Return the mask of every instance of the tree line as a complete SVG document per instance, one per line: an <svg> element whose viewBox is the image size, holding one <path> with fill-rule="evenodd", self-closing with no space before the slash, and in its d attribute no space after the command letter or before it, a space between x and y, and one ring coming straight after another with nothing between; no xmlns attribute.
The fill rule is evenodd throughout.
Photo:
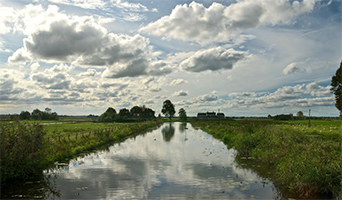
<svg viewBox="0 0 342 200"><path fill-rule="evenodd" d="M11 115L11 120L17 120L15 119L26 120L31 120L29 119L38 120L58 120L58 114L55 112L51 112L53 111L49 108L45 108L44 112L38 109L34 109L31 113L28 111L20 111L22 112L18 115Z"/></svg>
<svg viewBox="0 0 342 200"><path fill-rule="evenodd" d="M105 122L124 121L141 121L150 120L156 118L155 115L155 111L154 111L150 108L149 108L144 105L142 106L135 106L133 107L129 110L125 108L120 109L118 113L117 112L114 108L110 107L102 114L99 116L98 121L101 122Z"/></svg>

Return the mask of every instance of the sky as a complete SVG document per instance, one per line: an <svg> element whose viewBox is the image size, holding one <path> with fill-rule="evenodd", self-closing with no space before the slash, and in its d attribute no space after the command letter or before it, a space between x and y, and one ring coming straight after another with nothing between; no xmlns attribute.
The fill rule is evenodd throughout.
<svg viewBox="0 0 342 200"><path fill-rule="evenodd" d="M338 116L333 94L329 91L331 80L340 64L342 43L341 36L341 0L335 0L202 0L194 1L176 0L172 1L154 0L0 0L0 114L18 114L22 111L43 110L47 107L61 115L100 115L109 107L113 107L117 112L121 109L144 105L154 110L157 116L161 111L163 101L169 99L174 104L177 114L180 108L184 108L188 116L195 116L198 112L219 111L228 116L264 116L291 113L295 115L299 111L316 116Z"/></svg>

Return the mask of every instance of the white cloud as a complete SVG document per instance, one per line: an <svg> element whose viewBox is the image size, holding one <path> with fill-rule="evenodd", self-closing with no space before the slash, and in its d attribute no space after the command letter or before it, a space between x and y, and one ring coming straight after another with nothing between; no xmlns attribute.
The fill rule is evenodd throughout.
<svg viewBox="0 0 342 200"><path fill-rule="evenodd" d="M85 72L80 73L80 76L95 76L97 73L98 72L94 69L87 69L87 71Z"/></svg>
<svg viewBox="0 0 342 200"><path fill-rule="evenodd" d="M304 93L308 93L312 95L310 96L327 96L332 95L330 90L331 86L327 86L325 87L321 86L316 83L311 83L307 85L306 86L306 92Z"/></svg>
<svg viewBox="0 0 342 200"><path fill-rule="evenodd" d="M202 50L197 52L193 55L187 59L183 61L180 65L184 70L194 72L199 72L209 70L211 71L215 71L223 69L232 69L234 65L235 64L239 61L245 58L246 58L246 53L241 51L236 51L233 49L228 49L228 50L221 47L217 47L215 48L208 49L206 50Z"/></svg>
<svg viewBox="0 0 342 200"><path fill-rule="evenodd" d="M0 14L1 12L0 19L0 35L2 34L6 34L12 31L12 26L16 19L16 12L13 8L7 7L3 7L0 3Z"/></svg>
<svg viewBox="0 0 342 200"><path fill-rule="evenodd" d="M188 82L183 79L173 79L175 80L171 81L170 85L172 86L177 85L179 85L183 83L184 83Z"/></svg>
<svg viewBox="0 0 342 200"><path fill-rule="evenodd" d="M188 91L182 90L176 92L172 95L177 97L182 96L188 96Z"/></svg>
<svg viewBox="0 0 342 200"><path fill-rule="evenodd" d="M228 41L244 30L264 25L288 24L294 18L304 13L309 12L314 8L315 2L314 0L304 0L301 2L296 1L292 2L285 0L241 0L234 4L227 6L214 2L210 7L206 8L201 4L195 2L189 3L191 4L178 5L173 9L171 14L163 17L156 21L151 23L140 29L141 32L159 36L162 36L167 39L173 38L187 41L188 40L196 41L200 43L214 42L224 42Z"/></svg>
<svg viewBox="0 0 342 200"><path fill-rule="evenodd" d="M102 76L110 78L133 77L144 75L160 76L170 73L171 69L167 64L162 61L158 61L157 56L149 44L149 39L138 35L132 36L107 33L106 29L100 25L98 21L91 17L83 17L69 16L59 12L58 7L54 6L49 6L45 12L41 6L34 6L30 5L25 8L29 16L33 13L37 14L33 18L24 22L26 29L23 31L29 36L24 39L24 46L16 51L8 58L9 62L14 63L32 61L57 62L73 62L73 64L81 66L102 66L107 67Z"/></svg>
<svg viewBox="0 0 342 200"><path fill-rule="evenodd" d="M283 69L283 74L285 75L297 73L305 71L301 69L297 66L297 63L292 63L288 65Z"/></svg>
<svg viewBox="0 0 342 200"><path fill-rule="evenodd" d="M112 0L110 1L114 4L113 5L119 8L123 9L127 11L140 12L147 12L148 10L149 9L145 6L139 3L130 3L126 1L118 0Z"/></svg>
<svg viewBox="0 0 342 200"><path fill-rule="evenodd" d="M256 95L256 93L254 92L233 92L235 93L230 93L228 96L232 98L242 98L255 97Z"/></svg>
<svg viewBox="0 0 342 200"><path fill-rule="evenodd" d="M86 9L90 9L105 8L103 7L107 4L104 1L100 0L50 0L48 1L53 3L60 4L70 5L83 8Z"/></svg>

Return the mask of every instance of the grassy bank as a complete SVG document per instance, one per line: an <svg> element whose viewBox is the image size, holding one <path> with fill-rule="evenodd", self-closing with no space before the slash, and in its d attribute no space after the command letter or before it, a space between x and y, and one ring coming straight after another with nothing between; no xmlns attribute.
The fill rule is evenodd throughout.
<svg viewBox="0 0 342 200"><path fill-rule="evenodd" d="M199 121L193 120L191 123L195 126L200 127L205 131L211 134L215 137L223 141L227 145L236 149L240 157L250 158L266 167L270 167L274 173L270 176L276 185L302 197L311 197L319 194L323 194L341 198L342 197L341 184L342 178L341 174L342 170L341 143L341 121L312 122L310 129L304 122L277 122L266 120L249 120L227 121Z"/></svg>
<svg viewBox="0 0 342 200"><path fill-rule="evenodd" d="M62 124L40 125L36 123L21 122L5 123L0 123L0 135L1 181L18 177L24 177L32 173L39 173L44 169L52 165L56 162L62 162L76 156L81 153L92 151L102 146L116 142L119 142L131 136L147 129L155 127L163 121L161 120L136 123L97 123L87 122L68 124Z"/></svg>

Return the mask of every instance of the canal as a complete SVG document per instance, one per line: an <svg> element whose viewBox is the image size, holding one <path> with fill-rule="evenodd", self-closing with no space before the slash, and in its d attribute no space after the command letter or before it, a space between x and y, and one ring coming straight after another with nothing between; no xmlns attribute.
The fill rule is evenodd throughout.
<svg viewBox="0 0 342 200"><path fill-rule="evenodd" d="M2 186L1 198L32 198L55 199L278 199L283 198L271 182L259 176L249 168L243 167L235 162L236 150L227 148L223 143L202 130L193 127L188 123L174 122L164 124L156 129L129 139L119 144L114 144L106 149L87 154L58 165L53 169L46 170L42 175L23 182L18 182Z"/></svg>

